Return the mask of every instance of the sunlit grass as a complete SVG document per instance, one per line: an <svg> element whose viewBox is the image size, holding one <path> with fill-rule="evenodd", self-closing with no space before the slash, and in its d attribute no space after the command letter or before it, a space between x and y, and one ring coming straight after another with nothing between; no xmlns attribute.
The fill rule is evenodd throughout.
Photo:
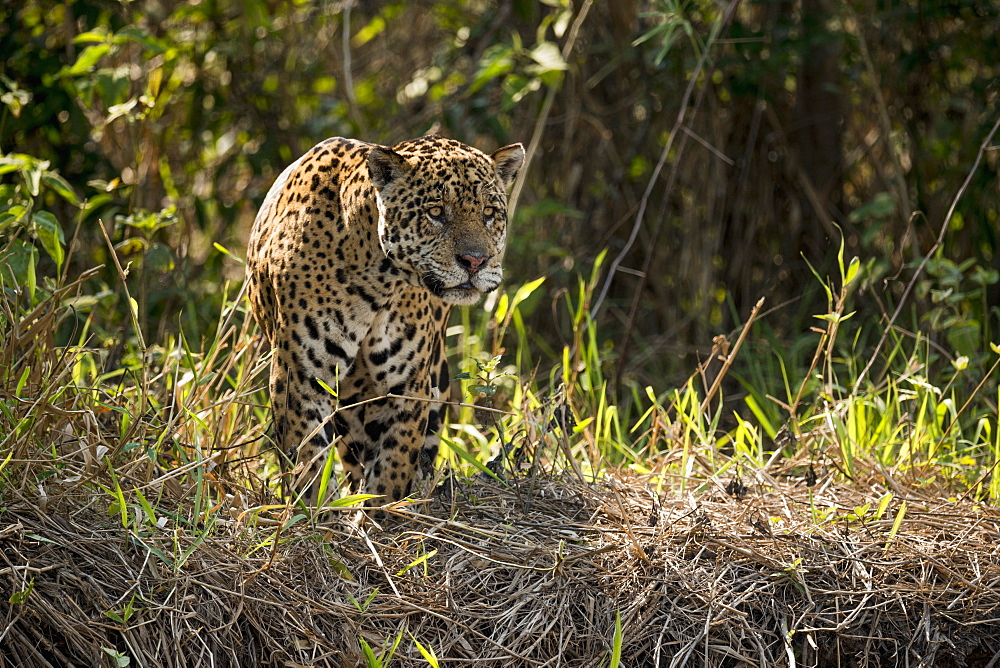
<svg viewBox="0 0 1000 668"><path fill-rule="evenodd" d="M644 477L662 493L681 494L753 478L764 485L777 464L789 463L804 480L824 470L846 484L868 485L875 471L889 490L902 482L940 494L994 502L1000 499L1000 484L993 472L1000 459L994 363L981 373L959 358L946 362L924 337L892 334L875 381L852 384L865 360L857 343L867 324L852 323L847 312L858 263L843 263L838 283L826 282L829 312L817 315L811 350L799 345L789 353L756 337L750 321L740 334L757 343L743 350L725 345L678 387L626 386L614 395L606 372L614 366L614 351L604 343L588 307L601 271L600 258L591 273L552 304L545 304L542 279L514 286L478 306L458 311L447 334L453 366L461 371L453 387L451 422L443 436L437 481L449 473L503 477L561 471L591 481L623 468ZM258 549L270 549L288 528L323 516L282 496L280 465L268 436L266 380L268 362L237 285L225 286L224 308L216 325L196 342L178 334L148 342L124 328L115 352L96 346L96 315L80 311L87 282L48 283L46 291L5 285L0 316L4 331L0 374L0 488L5 494L99 506L170 568L180 568L197 544L220 526L274 527L272 536L258 537ZM338 471L331 451L326 481L326 511L347 511L372 499L366 495L338 498ZM523 325L523 308L552 308L557 321L541 347ZM166 529L186 536L171 553L143 541L144 537ZM76 322L68 344L58 346L53 334Z"/></svg>

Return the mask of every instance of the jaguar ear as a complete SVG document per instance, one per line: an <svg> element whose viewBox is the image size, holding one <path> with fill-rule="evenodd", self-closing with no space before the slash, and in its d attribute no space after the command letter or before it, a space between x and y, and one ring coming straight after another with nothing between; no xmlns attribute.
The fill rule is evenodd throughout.
<svg viewBox="0 0 1000 668"><path fill-rule="evenodd" d="M525 152L523 146L519 143L515 143L501 148L497 150L490 156L494 162L497 173L501 180L504 190L508 189L516 178L525 158Z"/></svg>
<svg viewBox="0 0 1000 668"><path fill-rule="evenodd" d="M397 179L410 169L410 165L406 162L405 158L388 147L378 146L373 146L369 152L367 160L370 178L376 187L380 190Z"/></svg>

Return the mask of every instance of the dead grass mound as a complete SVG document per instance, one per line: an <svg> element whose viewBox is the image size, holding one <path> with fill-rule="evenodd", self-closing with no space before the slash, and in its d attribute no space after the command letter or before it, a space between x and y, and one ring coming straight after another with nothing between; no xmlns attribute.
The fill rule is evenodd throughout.
<svg viewBox="0 0 1000 668"><path fill-rule="evenodd" d="M995 666L1000 656L1000 512L967 503L937 502L910 494L903 512L895 501L877 518L874 509L848 510L866 501L859 493L831 485L808 487L800 479L770 480L767 492L717 484L680 497L660 495L646 483L622 473L593 484L565 477L447 483L427 502L410 506L377 524L334 519L314 529L251 527L238 520L216 526L202 541L168 527L144 533L124 530L95 508L42 512L26 499L7 499L0 527L0 578L4 599L0 621L0 666L124 665L126 655L134 666L365 666L365 643L378 655L394 666L427 665L421 647L445 665L508 666L593 666L611 663L617 615L621 624L621 666Z"/></svg>

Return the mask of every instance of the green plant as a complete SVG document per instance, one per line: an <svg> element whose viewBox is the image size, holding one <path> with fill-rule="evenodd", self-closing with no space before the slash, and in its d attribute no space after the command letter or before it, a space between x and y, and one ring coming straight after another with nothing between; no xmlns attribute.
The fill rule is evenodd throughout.
<svg viewBox="0 0 1000 668"><path fill-rule="evenodd" d="M479 399L489 400L493 398L499 388L498 381L505 378L517 380L517 376L511 373L496 370L502 358L502 355L498 355L487 361L476 359L472 360L476 367L478 375L474 376L467 371L453 375L452 380L469 380L473 381L468 387L467 392L469 396Z"/></svg>
<svg viewBox="0 0 1000 668"><path fill-rule="evenodd" d="M928 298L933 306L923 315L922 320L933 333L943 335L956 355L972 359L978 365L986 353L985 343L991 340L996 322L1000 322L1000 309L988 305L987 290L1000 281L1000 271L979 266L973 258L957 263L940 255L927 261L925 270L928 277L918 283L916 292L919 297Z"/></svg>
<svg viewBox="0 0 1000 668"><path fill-rule="evenodd" d="M25 604L34 588L35 581L33 577L21 591L15 592L11 594L8 600L13 605Z"/></svg>
<svg viewBox="0 0 1000 668"><path fill-rule="evenodd" d="M117 622L123 626L127 626L128 623L137 609L134 604L137 594L133 594L130 600L120 610L110 610L104 612L105 616Z"/></svg>
<svg viewBox="0 0 1000 668"><path fill-rule="evenodd" d="M388 637L383 644L382 650L377 656L367 641L362 637L357 637L368 668L384 668L389 665L398 647L403 635L402 629L391 642Z"/></svg>
<svg viewBox="0 0 1000 668"><path fill-rule="evenodd" d="M0 156L0 175L16 175L14 183L0 183L0 286L7 290L27 287L30 304L38 304L37 296L39 255L36 244L40 245L55 265L54 275L43 279L44 294L49 294L55 287L54 277L62 275L66 254L66 241L62 226L54 214L45 208L44 202L55 197L61 198L83 213L86 209L69 183L55 170L50 168L50 162L24 154L13 153ZM43 272L43 276L48 276L50 272Z"/></svg>
<svg viewBox="0 0 1000 668"><path fill-rule="evenodd" d="M657 0L650 11L643 12L644 17L655 21L655 25L645 33L633 41L633 46L638 46L648 41L658 44L658 48L652 60L657 66L662 63L682 33L689 41L696 54L700 54L714 38L719 27L718 20L710 38L706 41L699 32L695 22L691 21L692 14L705 12L707 8L706 4L693 0Z"/></svg>
<svg viewBox="0 0 1000 668"><path fill-rule="evenodd" d="M412 641L426 662L433 668L439 668L440 665L433 648L425 647L411 634L410 634Z"/></svg>
<svg viewBox="0 0 1000 668"><path fill-rule="evenodd" d="M621 662L621 658L623 639L623 630L620 610L616 610L614 635L612 642L612 651L610 659L609 668L618 668Z"/></svg>
<svg viewBox="0 0 1000 668"><path fill-rule="evenodd" d="M102 647L103 652L105 653L115 661L114 665L119 668L123 668L131 664L131 657L125 653L112 648Z"/></svg>

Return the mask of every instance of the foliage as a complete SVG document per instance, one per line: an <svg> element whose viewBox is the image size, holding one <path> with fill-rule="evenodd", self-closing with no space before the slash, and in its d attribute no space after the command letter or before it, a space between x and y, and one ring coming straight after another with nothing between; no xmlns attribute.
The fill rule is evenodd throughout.
<svg viewBox="0 0 1000 668"><path fill-rule="evenodd" d="M154 566L176 574L234 516L247 527L250 554L286 546L322 517L279 495L277 458L269 447L262 357L239 290L246 233L268 185L290 160L324 136L340 133L388 143L433 129L486 148L516 140L534 145L507 256L508 286L477 307L458 310L448 334L451 358L461 365L451 423L443 441L440 477L534 475L557 469L589 482L623 469L644 477L666 495L703 491L726 479L729 495L745 495L749 478L766 489L770 468L781 462L810 489L819 478L861 488L875 480L885 491L849 508L810 508L813 526L879 527L886 549L896 540L908 506L899 488L992 504L1000 501L997 375L1000 293L995 149L971 172L973 152L994 121L1000 76L1000 11L992 3L794 4L681 2L339 3L175 3L29 0L0 9L0 314L0 498L97 507ZM356 637L367 665L388 665L404 638L402 629L384 637ZM127 627L145 608L135 596L105 606L106 621ZM323 512L347 516L371 496L331 498ZM801 563L776 564L775 578L802 587ZM940 248L928 253L954 195L961 194ZM624 612L609 635L611 665L620 658ZM411 636L410 655L435 665L436 650ZM396 576L417 577L434 552L426 549ZM26 580L9 602L30 605L33 580ZM108 646L107 658L123 666L130 656ZM331 457L325 485L334 492L338 476ZM363 614L379 591L354 606ZM331 557L345 579L351 568Z"/></svg>
<svg viewBox="0 0 1000 668"><path fill-rule="evenodd" d="M713 336L734 326L762 293L774 304L797 300L769 317L781 332L801 330L823 293L795 289L811 282L802 254L826 272L834 220L844 229L848 250L874 263L872 275L891 277L912 263L963 177L970 150L989 124L1000 54L993 54L1000 18L990 3L933 4L922 11L849 3L815 12L815 2L787 14L766 3L744 3L734 11L704 2L595 3L435 3L431 12L410 3L201 3L170 6L34 0L3 9L0 144L4 169L23 180L15 193L9 177L0 198L16 226L28 226L11 258L23 285L33 252L45 268L59 263L59 239L76 238L74 274L98 262L107 265L90 292L103 295L98 325L108 343L118 342L113 318L126 287L137 303L144 335L183 331L196 339L221 308L219 285L242 274L238 260L252 216L272 179L287 162L326 135L340 134L390 142L433 129L485 146L538 137L507 260L513 276L551 276L546 289L551 297L606 246L622 251L630 218L648 185L652 207L624 261L643 276L614 272L608 305L595 315L622 362L611 383L617 396L628 395L621 381L668 377L678 382ZM975 176L941 250L941 261L981 266L987 280L997 268L995 160ZM995 333L1000 285L989 283L976 298L976 305L923 301L925 332L966 354ZM696 87L663 184L649 182L675 119L675 101L689 82ZM881 305L858 304L864 316L892 307L903 286L890 280ZM836 143L809 145L812 126L842 128ZM128 281L118 286L103 231L121 254ZM535 127L536 115L551 92L553 122ZM830 121L806 115L814 98L836 117ZM172 225L136 228L151 215ZM821 95L831 88L841 92L830 104ZM949 333L956 316L963 334Z"/></svg>

